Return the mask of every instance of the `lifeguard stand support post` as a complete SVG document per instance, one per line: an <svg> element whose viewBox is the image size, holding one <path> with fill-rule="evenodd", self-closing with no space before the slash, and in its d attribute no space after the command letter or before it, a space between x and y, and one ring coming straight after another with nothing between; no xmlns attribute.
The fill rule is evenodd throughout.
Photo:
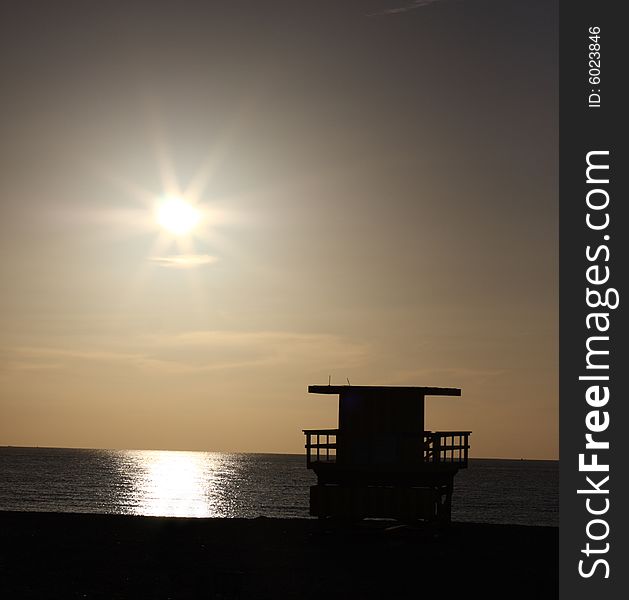
<svg viewBox="0 0 629 600"><path fill-rule="evenodd" d="M425 396L461 396L461 390L456 388L334 385L310 385L309 393L339 394L338 429L303 430L306 437L307 467L317 474L317 485L310 487L310 514L322 518L330 517L339 519L390 518L411 522L419 520L446 523L450 521L454 474L468 465L469 431L426 431L424 425Z"/></svg>

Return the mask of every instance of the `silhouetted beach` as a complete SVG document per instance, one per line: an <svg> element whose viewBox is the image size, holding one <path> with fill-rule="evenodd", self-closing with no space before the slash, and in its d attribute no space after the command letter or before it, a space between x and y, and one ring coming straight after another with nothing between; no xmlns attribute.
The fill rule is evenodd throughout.
<svg viewBox="0 0 629 600"><path fill-rule="evenodd" d="M270 600L280 598L413 598L440 592L438 597L451 598L464 596L557 598L558 528L548 527L454 523L448 531L440 533L424 528L397 527L393 522L370 521L340 526L312 519L194 519L52 513L0 512L0 588L5 598L73 598L142 599L193 598Z"/></svg>

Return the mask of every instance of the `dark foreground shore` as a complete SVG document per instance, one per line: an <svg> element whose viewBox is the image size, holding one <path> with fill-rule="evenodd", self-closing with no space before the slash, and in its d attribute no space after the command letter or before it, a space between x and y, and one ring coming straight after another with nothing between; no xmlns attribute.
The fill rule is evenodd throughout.
<svg viewBox="0 0 629 600"><path fill-rule="evenodd" d="M553 528L454 523L447 533L436 534L425 529L391 528L392 523L366 522L351 526L329 526L315 520L245 519L180 519L102 515L0 512L0 597L10 599L86 598L119 599L250 599L411 598L436 597L443 599L471 597L492 598L557 598L558 529Z"/></svg>

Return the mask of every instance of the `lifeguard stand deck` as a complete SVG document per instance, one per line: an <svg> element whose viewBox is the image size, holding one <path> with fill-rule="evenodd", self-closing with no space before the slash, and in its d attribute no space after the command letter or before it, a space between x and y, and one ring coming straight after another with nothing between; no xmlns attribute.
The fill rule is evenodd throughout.
<svg viewBox="0 0 629 600"><path fill-rule="evenodd" d="M318 484L310 488L310 514L322 518L360 519L365 518L392 518L405 521L450 521L453 479L458 470L467 467L470 431L425 431L424 426L425 396L460 396L462 391L458 388L313 385L308 388L309 393L339 394L338 429L303 430L306 437L307 467L317 474Z"/></svg>

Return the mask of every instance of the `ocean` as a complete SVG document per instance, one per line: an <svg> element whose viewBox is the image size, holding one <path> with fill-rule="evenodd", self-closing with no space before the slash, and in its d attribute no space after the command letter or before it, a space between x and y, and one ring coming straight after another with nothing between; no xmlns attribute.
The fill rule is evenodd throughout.
<svg viewBox="0 0 629 600"><path fill-rule="evenodd" d="M308 517L309 486L317 482L314 474L306 469L304 456L298 455L128 450L114 450L4 447L0 449L0 510L196 517L268 517L299 518ZM471 459L467 470L461 470L455 478L452 515L453 520L486 523L558 526L558 461Z"/></svg>

